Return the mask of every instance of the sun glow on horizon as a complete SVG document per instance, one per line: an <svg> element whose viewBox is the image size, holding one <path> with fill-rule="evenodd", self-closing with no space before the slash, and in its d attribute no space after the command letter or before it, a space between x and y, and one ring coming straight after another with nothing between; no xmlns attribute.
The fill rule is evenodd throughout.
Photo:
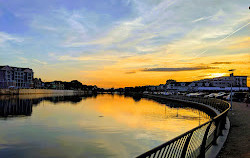
<svg viewBox="0 0 250 158"><path fill-rule="evenodd" d="M226 73L211 73L207 75L207 78L213 78L227 76L229 74Z"/></svg>

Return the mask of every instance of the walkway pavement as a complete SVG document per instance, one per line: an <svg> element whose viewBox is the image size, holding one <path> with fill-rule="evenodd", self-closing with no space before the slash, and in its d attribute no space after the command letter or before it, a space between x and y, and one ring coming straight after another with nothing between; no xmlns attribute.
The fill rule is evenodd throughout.
<svg viewBox="0 0 250 158"><path fill-rule="evenodd" d="M227 140L224 146L218 156L218 158L250 158L250 105L249 103L248 108L245 103L243 103L233 102L233 110L228 112L230 113L228 114L230 121L231 125L230 132L228 136Z"/></svg>

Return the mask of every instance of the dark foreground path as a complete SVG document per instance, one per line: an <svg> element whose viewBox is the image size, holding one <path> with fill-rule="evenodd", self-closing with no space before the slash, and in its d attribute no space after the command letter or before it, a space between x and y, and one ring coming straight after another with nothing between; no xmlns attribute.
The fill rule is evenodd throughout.
<svg viewBox="0 0 250 158"><path fill-rule="evenodd" d="M228 116L231 124L230 132L229 134L226 142L218 157L221 158L250 158L250 105L249 103L248 108L245 103L243 103L233 102L233 110L229 112Z"/></svg>

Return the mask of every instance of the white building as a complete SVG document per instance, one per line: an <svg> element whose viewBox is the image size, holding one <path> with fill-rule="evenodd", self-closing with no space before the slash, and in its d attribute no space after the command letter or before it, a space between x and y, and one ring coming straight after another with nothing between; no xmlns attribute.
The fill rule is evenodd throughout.
<svg viewBox="0 0 250 158"><path fill-rule="evenodd" d="M206 79L190 82L177 82L174 80L167 80L166 83L166 91L176 91L180 92L191 91L214 91L218 90L225 91L231 90L231 83L233 88L233 90L236 91L244 91L248 90L247 83L247 76L225 76L223 77L218 77L210 79Z"/></svg>
<svg viewBox="0 0 250 158"><path fill-rule="evenodd" d="M166 91L175 92L175 91L182 92L188 91L190 88L189 86L191 82L179 82L173 81L169 83L167 80L166 85Z"/></svg>
<svg viewBox="0 0 250 158"><path fill-rule="evenodd" d="M231 87L231 83L232 85L232 87L247 87L247 76L225 76L221 77L218 77L210 79L206 79L197 81L193 81L196 82L200 83L200 85L197 86L200 87L217 87L224 88ZM204 84L201 84L202 82ZM200 86L201 85L203 86Z"/></svg>

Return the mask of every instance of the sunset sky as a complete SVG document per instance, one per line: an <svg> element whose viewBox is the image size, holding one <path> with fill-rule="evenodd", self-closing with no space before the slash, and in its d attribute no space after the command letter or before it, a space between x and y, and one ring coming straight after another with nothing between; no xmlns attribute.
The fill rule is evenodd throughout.
<svg viewBox="0 0 250 158"><path fill-rule="evenodd" d="M62 80L69 81L76 79L85 84L91 84L100 87L117 87L151 85L156 85L164 83L170 78L179 81L189 81L227 75L229 69L236 69L235 75L250 76L250 19L249 0L150 0L0 0L0 65L6 65L32 68L36 77L40 78L44 81ZM250 77L248 77L248 86L250 86Z"/></svg>

